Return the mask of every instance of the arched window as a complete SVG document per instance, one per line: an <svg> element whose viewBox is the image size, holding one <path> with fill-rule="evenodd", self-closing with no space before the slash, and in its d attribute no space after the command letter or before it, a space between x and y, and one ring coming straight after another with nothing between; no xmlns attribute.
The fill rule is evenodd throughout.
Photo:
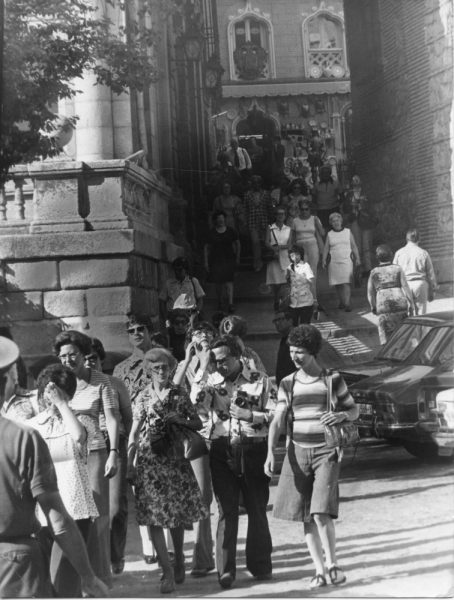
<svg viewBox="0 0 454 600"><path fill-rule="evenodd" d="M275 67L272 28L269 19L251 10L234 19L232 18L229 24L228 34L230 63L230 79L245 81L251 80L268 79L275 76Z"/></svg>
<svg viewBox="0 0 454 600"><path fill-rule="evenodd" d="M318 11L303 22L303 42L306 76L312 78L328 77L337 79L349 77L345 48L345 36L343 22L340 17L326 10Z"/></svg>

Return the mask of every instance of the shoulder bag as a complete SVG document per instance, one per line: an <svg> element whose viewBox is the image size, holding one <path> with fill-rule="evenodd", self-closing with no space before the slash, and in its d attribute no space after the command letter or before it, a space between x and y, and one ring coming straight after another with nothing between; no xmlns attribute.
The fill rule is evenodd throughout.
<svg viewBox="0 0 454 600"><path fill-rule="evenodd" d="M208 450L205 441L198 431L196 431L188 427L182 426L182 430L184 453L184 458L190 461L197 459L208 453Z"/></svg>
<svg viewBox="0 0 454 600"><path fill-rule="evenodd" d="M326 446L328 448L343 448L351 446L355 446L359 443L360 439L358 428L354 422L350 421L345 421L331 425L325 425L324 430ZM336 403L333 398L332 381L332 374L328 372L325 376L325 381L327 388L327 410L328 412L336 410Z"/></svg>

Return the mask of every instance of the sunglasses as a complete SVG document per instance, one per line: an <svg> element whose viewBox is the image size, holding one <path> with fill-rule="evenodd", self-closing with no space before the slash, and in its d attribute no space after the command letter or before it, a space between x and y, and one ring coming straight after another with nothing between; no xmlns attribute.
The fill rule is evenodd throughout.
<svg viewBox="0 0 454 600"><path fill-rule="evenodd" d="M175 325L185 325L189 322L187 320L183 319L176 319L174 322Z"/></svg>
<svg viewBox="0 0 454 600"><path fill-rule="evenodd" d="M86 354L85 359L86 361L95 362L97 361L99 357L98 356L97 354L92 354L94 353L87 355Z"/></svg>
<svg viewBox="0 0 454 600"><path fill-rule="evenodd" d="M139 333L143 333L145 330L145 326L141 325L140 326L132 327L127 329L128 334L133 334L137 332Z"/></svg>

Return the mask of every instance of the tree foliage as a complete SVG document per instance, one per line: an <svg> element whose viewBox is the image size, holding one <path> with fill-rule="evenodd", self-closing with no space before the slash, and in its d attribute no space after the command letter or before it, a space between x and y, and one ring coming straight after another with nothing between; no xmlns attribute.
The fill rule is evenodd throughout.
<svg viewBox="0 0 454 600"><path fill-rule="evenodd" d="M54 155L59 151L53 139L45 133L52 130L56 116L52 109L59 98L70 98L78 93L77 80L88 71L94 72L98 83L110 86L113 92L118 94L132 89L141 90L156 78L157 71L152 52L158 29L152 26L153 13L178 9L179 1L145 0L138 12L132 12L136 3L132 0L97 0L7 0L5 10L4 42L3 109L0 155L0 179L5 179L11 165ZM121 14L124 18L128 29L113 23L109 16Z"/></svg>

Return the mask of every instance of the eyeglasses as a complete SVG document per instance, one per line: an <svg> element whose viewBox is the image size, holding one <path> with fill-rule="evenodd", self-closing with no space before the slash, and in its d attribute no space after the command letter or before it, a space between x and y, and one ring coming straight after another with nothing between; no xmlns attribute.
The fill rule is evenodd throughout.
<svg viewBox="0 0 454 600"><path fill-rule="evenodd" d="M78 352L76 353L62 354L57 357L61 360L68 360L66 359L73 360L74 360L82 353Z"/></svg>
<svg viewBox="0 0 454 600"><path fill-rule="evenodd" d="M176 325L185 325L189 322L187 320L183 319L176 319L173 323Z"/></svg>
<svg viewBox="0 0 454 600"><path fill-rule="evenodd" d="M213 358L213 362L217 365L223 365L227 363L232 357L230 356L229 356L219 359Z"/></svg>
<svg viewBox="0 0 454 600"><path fill-rule="evenodd" d="M86 361L95 362L98 360L99 356L97 354L91 353L93 354L86 355L85 358Z"/></svg>
<svg viewBox="0 0 454 600"><path fill-rule="evenodd" d="M138 325L140 326L132 327L127 329L128 334L133 334L138 332L139 333L143 333L145 330L145 326L143 325Z"/></svg>
<svg viewBox="0 0 454 600"><path fill-rule="evenodd" d="M151 371L155 373L159 373L160 371L165 372L166 372L170 369L169 365L165 364L160 364L152 367L151 366Z"/></svg>
<svg viewBox="0 0 454 600"><path fill-rule="evenodd" d="M310 211L310 208L308 207L301 207L301 211Z"/></svg>

